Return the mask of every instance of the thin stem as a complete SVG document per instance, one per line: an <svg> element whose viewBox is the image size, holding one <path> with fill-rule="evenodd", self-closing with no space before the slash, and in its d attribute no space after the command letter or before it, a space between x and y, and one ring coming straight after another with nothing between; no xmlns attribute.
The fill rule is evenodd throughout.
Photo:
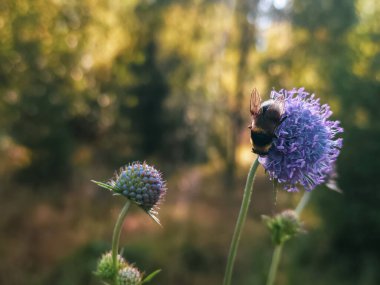
<svg viewBox="0 0 380 285"><path fill-rule="evenodd" d="M296 214L299 216L300 216L303 210L309 201L311 196L311 191L305 191L302 197L295 210Z"/></svg>
<svg viewBox="0 0 380 285"><path fill-rule="evenodd" d="M244 192L243 198L239 214L235 228L230 247L227 263L225 275L223 285L231 285L232 274L235 258L236 258L237 250L241 235L242 231L246 218L250 202L253 189L253 184L256 172L259 165L258 158L257 158L252 165L249 171L245 187Z"/></svg>
<svg viewBox="0 0 380 285"><path fill-rule="evenodd" d="M276 246L274 250L271 264L268 279L266 285L272 285L274 282L276 276L279 263L281 256L282 249L283 247L283 243Z"/></svg>
<svg viewBox="0 0 380 285"><path fill-rule="evenodd" d="M112 244L112 259L113 265L116 271L117 265L117 257L119 245L120 235L123 223L131 203L129 200L128 200L122 209L116 222L113 233Z"/></svg>
<svg viewBox="0 0 380 285"><path fill-rule="evenodd" d="M282 250L284 243L279 244L275 246L275 247L270 267L268 278L266 285L272 285L274 282L277 272ZM308 203L310 199L311 195L311 191L305 191L301 199L296 207L295 211L298 217L299 216L300 216L303 210Z"/></svg>
<svg viewBox="0 0 380 285"><path fill-rule="evenodd" d="M275 178L273 181L273 188L274 202L273 209L274 211L277 203L278 185L278 182Z"/></svg>

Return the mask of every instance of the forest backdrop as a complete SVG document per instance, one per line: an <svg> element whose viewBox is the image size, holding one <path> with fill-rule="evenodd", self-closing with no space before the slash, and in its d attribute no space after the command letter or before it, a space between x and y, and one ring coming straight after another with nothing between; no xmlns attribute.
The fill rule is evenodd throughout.
<svg viewBox="0 0 380 285"><path fill-rule="evenodd" d="M160 212L163 228L159 228L141 211L134 209L126 220L123 240L125 257L146 271L163 268L154 284L221 284L230 239L237 214L247 170L254 156L251 152L248 133L250 92L254 86L268 99L270 90L303 86L331 105L336 119L340 119L345 130L343 150L338 162L339 184L345 193L341 195L323 188L317 189L303 217L309 232L286 245L277 285L316 284L377 284L380 279L380 183L378 178L380 166L380 7L376 0L238 0L234 1L196 0L183 1L163 0L121 1L1 0L0 8L0 284L100 284L92 274L99 254L108 249L113 224L123 201L91 184L90 179L107 181L118 167L135 160L146 161L160 169L168 181L168 196ZM295 206L301 194L280 192L275 207L270 182L262 170L256 184L249 218L239 252L234 279L237 284L264 284L272 251L268 235L259 216Z"/></svg>

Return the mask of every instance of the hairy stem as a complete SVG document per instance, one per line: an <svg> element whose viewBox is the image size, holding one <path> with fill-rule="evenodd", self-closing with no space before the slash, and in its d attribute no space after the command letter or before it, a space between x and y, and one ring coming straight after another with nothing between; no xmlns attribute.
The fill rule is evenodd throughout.
<svg viewBox="0 0 380 285"><path fill-rule="evenodd" d="M283 247L283 242L282 244L276 245L273 253L272 260L269 273L268 279L266 285L272 285L274 282L276 275L279 263L281 256L282 249Z"/></svg>
<svg viewBox="0 0 380 285"><path fill-rule="evenodd" d="M120 236L123 223L126 216L131 203L129 200L128 200L122 209L116 222L113 233L112 244L112 259L115 270L117 269L117 259L119 244Z"/></svg>
<svg viewBox="0 0 380 285"><path fill-rule="evenodd" d="M279 263L281 256L281 254L284 243L283 243L276 245L274 250L269 273L266 285L273 285L276 276ZM300 216L303 210L308 203L310 199L311 195L310 191L307 192L305 191L301 199L296 207L295 211L298 216Z"/></svg>
<svg viewBox="0 0 380 285"><path fill-rule="evenodd" d="M249 171L244 191L243 199L232 239L229 252L223 285L230 285L231 283L233 269L235 258L236 258L237 250L241 235L242 231L246 218L253 190L253 184L257 169L259 165L258 158L257 158L252 165Z"/></svg>
<svg viewBox="0 0 380 285"><path fill-rule="evenodd" d="M296 214L299 216L300 216L303 210L309 201L311 196L311 191L305 191L302 197L295 210Z"/></svg>

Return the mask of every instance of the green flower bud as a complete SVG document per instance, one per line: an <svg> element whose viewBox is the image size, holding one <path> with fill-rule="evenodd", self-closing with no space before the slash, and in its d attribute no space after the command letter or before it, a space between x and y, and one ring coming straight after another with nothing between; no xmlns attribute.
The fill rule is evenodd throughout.
<svg viewBox="0 0 380 285"><path fill-rule="evenodd" d="M266 224L271 234L272 241L277 245L281 244L294 237L299 233L303 231L301 222L300 222L298 217L295 211L291 210L286 210L279 214L278 214L273 217L263 216L263 220Z"/></svg>
<svg viewBox="0 0 380 285"><path fill-rule="evenodd" d="M142 280L142 275L138 269L130 265L126 265L125 267L121 268L118 272L118 274L116 280L116 285L140 285Z"/></svg>
<svg viewBox="0 0 380 285"><path fill-rule="evenodd" d="M101 279L105 281L112 281L117 273L121 268L125 266L126 262L122 256L118 255L117 260L117 265L116 270L113 265L112 256L111 252L109 252L104 254L103 255L99 261L97 267L95 274L96 275Z"/></svg>

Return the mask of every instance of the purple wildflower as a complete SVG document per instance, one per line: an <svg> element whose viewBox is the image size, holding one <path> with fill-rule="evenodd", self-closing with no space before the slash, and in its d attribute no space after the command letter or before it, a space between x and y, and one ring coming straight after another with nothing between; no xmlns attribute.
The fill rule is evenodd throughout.
<svg viewBox="0 0 380 285"><path fill-rule="evenodd" d="M333 121L327 120L332 114L332 112L327 104L321 105L318 99L306 92L302 88L289 91L281 90L278 92L272 90L271 97L274 100L280 96L284 96L285 102L285 114L286 118L276 130L277 139L275 138L267 156L261 156L259 160L269 174L272 179L276 179L279 183L283 183L286 191L297 191L297 185L303 186L306 191L311 191L318 185L327 182L334 170L335 164L343 142L342 138L336 138L336 135L343 132L339 121Z"/></svg>

